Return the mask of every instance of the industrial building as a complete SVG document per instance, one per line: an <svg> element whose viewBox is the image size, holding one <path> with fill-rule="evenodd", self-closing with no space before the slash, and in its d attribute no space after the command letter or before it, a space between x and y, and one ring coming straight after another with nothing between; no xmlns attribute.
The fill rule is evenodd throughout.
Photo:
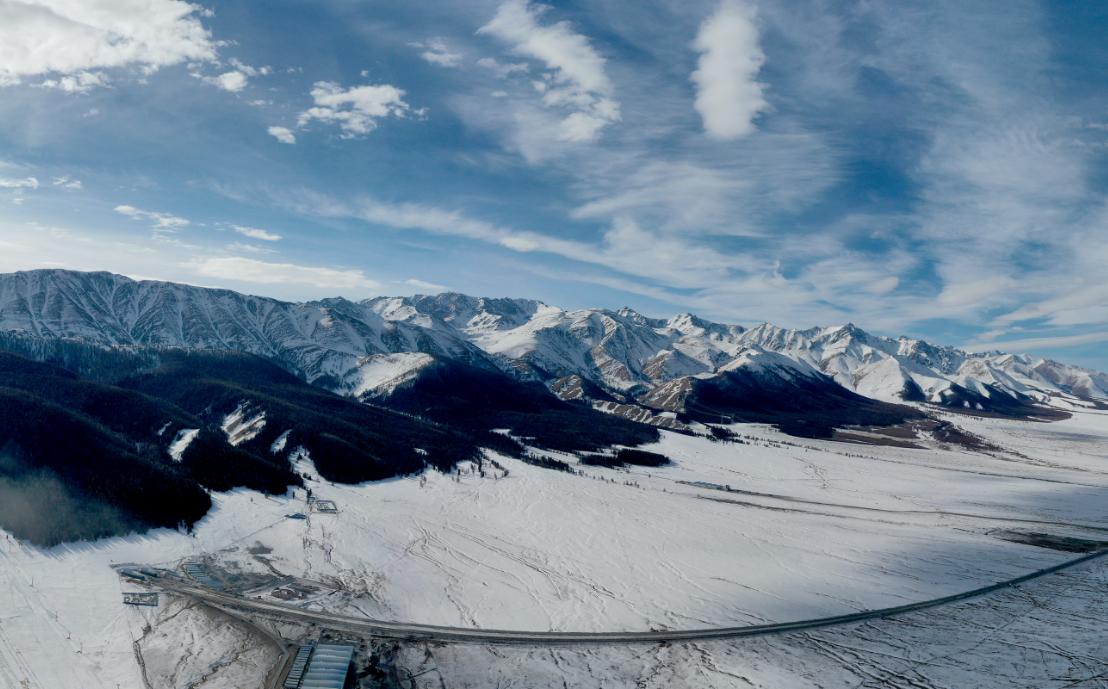
<svg viewBox="0 0 1108 689"><path fill-rule="evenodd" d="M307 663L313 649L313 644L309 643L300 646L282 686L285 689L297 689L299 686L305 672Z"/></svg>
<svg viewBox="0 0 1108 689"><path fill-rule="evenodd" d="M283 689L341 689L345 686L355 651L353 646L345 644L305 644L300 647L283 685Z"/></svg>
<svg viewBox="0 0 1108 689"><path fill-rule="evenodd" d="M158 594L154 592L123 592L123 603L129 605L148 606L157 607L159 603Z"/></svg>
<svg viewBox="0 0 1108 689"><path fill-rule="evenodd" d="M182 565L182 569L188 577L209 588L218 590L222 588L219 582L214 579L210 574L206 565L199 562L187 562Z"/></svg>

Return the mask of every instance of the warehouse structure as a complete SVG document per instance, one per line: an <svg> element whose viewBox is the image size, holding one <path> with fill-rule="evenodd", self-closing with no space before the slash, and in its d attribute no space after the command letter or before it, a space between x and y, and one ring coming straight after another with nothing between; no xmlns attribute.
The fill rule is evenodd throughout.
<svg viewBox="0 0 1108 689"><path fill-rule="evenodd" d="M305 644L300 647L283 685L283 689L341 689L345 686L355 651L354 646L343 644Z"/></svg>
<svg viewBox="0 0 1108 689"><path fill-rule="evenodd" d="M314 646L313 644L309 643L300 646L283 684L283 689L297 689L302 679L310 656Z"/></svg>

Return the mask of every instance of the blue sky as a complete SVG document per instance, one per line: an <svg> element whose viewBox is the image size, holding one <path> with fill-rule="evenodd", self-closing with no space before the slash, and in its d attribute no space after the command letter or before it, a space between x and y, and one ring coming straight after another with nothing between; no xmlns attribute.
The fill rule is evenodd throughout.
<svg viewBox="0 0 1108 689"><path fill-rule="evenodd" d="M222 287L292 299L440 291L531 297L566 306L630 306L653 316L689 310L717 320L805 327L851 321L876 333L912 335L971 348L1025 351L1108 370L1108 29L1108 6L1102 3L962 2L848 3L762 0L538 3L514 0L200 2L160 0L0 0L0 271L59 265Z"/></svg>

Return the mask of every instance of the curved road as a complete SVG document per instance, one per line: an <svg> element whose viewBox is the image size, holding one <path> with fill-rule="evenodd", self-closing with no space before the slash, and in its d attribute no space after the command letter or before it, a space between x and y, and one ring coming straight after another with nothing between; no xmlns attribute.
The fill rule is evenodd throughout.
<svg viewBox="0 0 1108 689"><path fill-rule="evenodd" d="M162 578L148 582L167 591L198 599L213 606L255 613L294 622L308 623L380 637L408 640L425 640L501 644L559 644L652 643L744 637L813 629L880 618L939 606L984 595L1064 570L1101 557L1108 556L1108 550L1102 550L1018 577L957 594L899 606L828 617L789 622L729 627L657 631L582 632L560 631L536 631L481 629L386 621L302 609L278 603L242 597L207 589L176 578Z"/></svg>

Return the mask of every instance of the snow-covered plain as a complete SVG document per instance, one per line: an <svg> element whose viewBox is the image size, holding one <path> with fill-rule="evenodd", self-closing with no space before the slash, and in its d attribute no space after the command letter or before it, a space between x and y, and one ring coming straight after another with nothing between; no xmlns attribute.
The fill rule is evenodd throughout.
<svg viewBox="0 0 1108 689"><path fill-rule="evenodd" d="M1105 686L1108 664L1104 641L1108 623L1108 563L1100 560L990 596L903 616L811 631L742 639L644 646L546 647L404 644L394 661L415 679L404 687L415 689L484 689L488 687L541 689L634 687L638 689L699 688L825 689L832 686L859 689L1056 689Z"/></svg>
<svg viewBox="0 0 1108 689"><path fill-rule="evenodd" d="M0 688L189 686L187 678L204 678L203 686L261 686L267 652L264 640L248 641L224 619L204 616L163 596L161 609L124 607L120 592L132 589L109 566L128 562L167 566L202 556L226 571L291 574L341 591L310 602L313 607L400 620L463 626L590 631L700 627L810 618L931 598L972 588L1070 559L1075 555L1001 539L1011 529L1108 541L1108 413L1082 411L1069 420L1049 424L952 416L954 422L1008 450L990 455L957 448L906 449L789 438L762 426L734 426L743 443L720 443L666 432L656 448L676 461L666 468L617 470L580 466L581 475L541 469L506 457L474 467L351 487L311 480L312 497L336 502L337 515L309 511L304 490L274 499L244 490L215 496L216 507L191 535L168 531L48 549L29 548L0 533ZM651 668L666 666L645 686L831 686L808 675L839 663L829 676L860 677L846 686L909 686L908 682L866 680L892 646L902 658L926 657L928 644L949 643L952 653L962 653L955 637L895 620L766 640L640 648L562 651L465 647L433 649L448 686L496 686L511 668L532 668L511 686L561 686L561 676L577 678L576 686L635 686ZM938 612L916 614L952 629L1017 619L1019 630L1031 622L1013 603L960 606L970 622ZM1079 645L1093 633L1046 615L1032 619ZM416 673L428 655L410 646L397 659ZM1102 608L1085 621L1108 632ZM873 636L862 649L850 628ZM1104 565L1087 569L1103 587ZM914 686L970 686L964 680ZM171 663L175 639L184 662ZM993 686L1063 686L1012 682ZM1095 648L1081 651L1104 665ZM285 517L297 511L309 515L304 521Z"/></svg>

